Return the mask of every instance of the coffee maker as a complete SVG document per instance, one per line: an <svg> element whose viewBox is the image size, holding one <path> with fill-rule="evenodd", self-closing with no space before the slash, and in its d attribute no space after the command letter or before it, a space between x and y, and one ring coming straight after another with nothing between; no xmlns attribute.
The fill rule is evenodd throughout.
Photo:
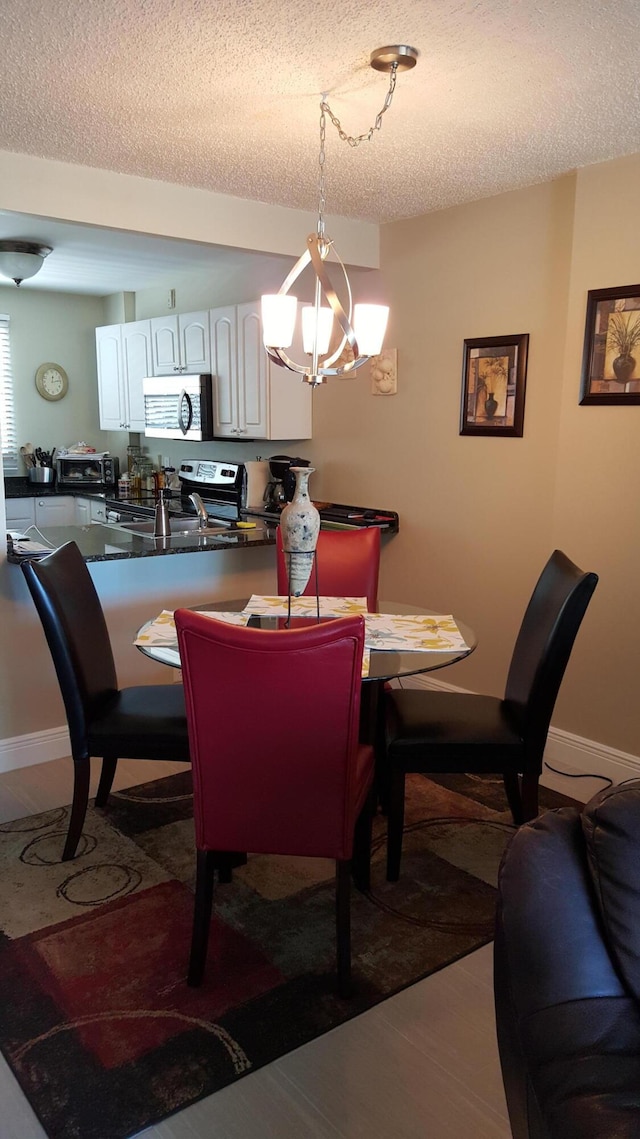
<svg viewBox="0 0 640 1139"><path fill-rule="evenodd" d="M271 477L265 489L264 498L265 510L270 513L279 513L286 504L292 500L295 491L296 479L290 468L295 467L309 467L310 461L302 458L283 455L272 456L268 461Z"/></svg>

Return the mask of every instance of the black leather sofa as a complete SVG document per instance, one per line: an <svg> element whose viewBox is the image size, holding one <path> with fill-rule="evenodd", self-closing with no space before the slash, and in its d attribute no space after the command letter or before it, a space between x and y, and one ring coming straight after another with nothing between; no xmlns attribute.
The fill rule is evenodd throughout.
<svg viewBox="0 0 640 1139"><path fill-rule="evenodd" d="M495 952L495 1004L501 1066L514 1139L639 1139L640 1123L640 779L599 793L581 810L566 808L548 812L517 830L503 857L500 873Z"/></svg>

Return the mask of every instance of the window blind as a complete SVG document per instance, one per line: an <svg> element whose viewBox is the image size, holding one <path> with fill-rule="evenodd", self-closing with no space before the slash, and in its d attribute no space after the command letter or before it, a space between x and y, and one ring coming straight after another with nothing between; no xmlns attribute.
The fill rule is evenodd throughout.
<svg viewBox="0 0 640 1139"><path fill-rule="evenodd" d="M16 474L18 469L18 455L15 419L13 381L11 362L9 326L9 316L0 314L0 435L1 439L4 471L5 474Z"/></svg>

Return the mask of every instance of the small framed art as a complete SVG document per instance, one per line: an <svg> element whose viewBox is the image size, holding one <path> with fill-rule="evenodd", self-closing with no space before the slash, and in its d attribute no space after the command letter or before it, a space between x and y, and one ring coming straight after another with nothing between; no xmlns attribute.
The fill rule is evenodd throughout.
<svg viewBox="0 0 640 1139"><path fill-rule="evenodd" d="M581 381L580 404L611 405L640 404L640 285L588 291Z"/></svg>
<svg viewBox="0 0 640 1139"><path fill-rule="evenodd" d="M529 334L518 334L464 340L464 347L460 431L460 435L492 435L508 437L521 437L523 433L524 409Z"/></svg>

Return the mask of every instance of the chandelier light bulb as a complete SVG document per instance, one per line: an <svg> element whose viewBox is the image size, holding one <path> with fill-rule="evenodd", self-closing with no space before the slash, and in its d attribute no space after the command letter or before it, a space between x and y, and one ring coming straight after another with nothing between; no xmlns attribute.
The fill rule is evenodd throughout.
<svg viewBox="0 0 640 1139"><path fill-rule="evenodd" d="M333 324L333 313L331 309L325 306L320 307L316 317L316 306L308 305L302 307L302 325L303 347L305 354L312 355L315 347L319 356L328 354Z"/></svg>
<svg viewBox="0 0 640 1139"><path fill-rule="evenodd" d="M297 310L297 298L291 295L276 294L274 295L263 295L261 299L261 307L263 334L263 340L266 348L286 348L291 346L293 339Z"/></svg>
<svg viewBox="0 0 640 1139"><path fill-rule="evenodd" d="M389 307L380 305L359 303L354 306L354 331L360 354L367 357L378 355L382 349L389 313Z"/></svg>

